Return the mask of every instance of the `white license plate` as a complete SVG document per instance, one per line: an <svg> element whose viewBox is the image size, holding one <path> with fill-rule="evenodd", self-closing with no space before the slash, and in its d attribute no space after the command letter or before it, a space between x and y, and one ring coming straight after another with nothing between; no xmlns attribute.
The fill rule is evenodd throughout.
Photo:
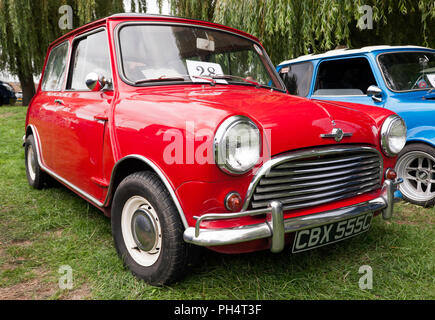
<svg viewBox="0 0 435 320"><path fill-rule="evenodd" d="M292 253L295 253L313 249L319 247L329 244L344 240L367 231L369 230L373 214L374 213L370 212L356 217L308 229L297 231L294 240Z"/></svg>

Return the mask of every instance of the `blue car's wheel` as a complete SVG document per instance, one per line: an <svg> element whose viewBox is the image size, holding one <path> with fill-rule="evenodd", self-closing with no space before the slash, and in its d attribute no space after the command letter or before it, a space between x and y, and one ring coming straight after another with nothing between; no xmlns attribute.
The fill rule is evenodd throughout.
<svg viewBox="0 0 435 320"><path fill-rule="evenodd" d="M410 144L405 147L400 154L396 166L399 177L403 178L404 182L400 186L400 190L405 200L415 204L427 207L435 205L435 149L425 144Z"/></svg>

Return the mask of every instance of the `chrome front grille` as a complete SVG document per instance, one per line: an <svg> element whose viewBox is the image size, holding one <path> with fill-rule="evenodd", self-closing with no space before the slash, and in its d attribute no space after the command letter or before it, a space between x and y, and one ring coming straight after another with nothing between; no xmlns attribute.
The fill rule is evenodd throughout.
<svg viewBox="0 0 435 320"><path fill-rule="evenodd" d="M276 200L280 201L286 210L304 208L352 197L379 189L381 185L381 174L383 167L382 157L377 150L367 147L338 147L333 148L322 148L288 154L271 159L257 174L250 187L245 209L259 209L267 207L271 201Z"/></svg>

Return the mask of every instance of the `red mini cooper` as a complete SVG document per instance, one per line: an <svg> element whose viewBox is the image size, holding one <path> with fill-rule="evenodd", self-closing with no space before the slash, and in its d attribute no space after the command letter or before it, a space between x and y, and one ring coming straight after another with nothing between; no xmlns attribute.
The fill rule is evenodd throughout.
<svg viewBox="0 0 435 320"><path fill-rule="evenodd" d="M255 37L232 28L207 22L162 16L122 14L96 21L70 32L50 45L39 88L28 109L24 142L27 178L31 186L41 189L49 177L54 178L110 216L115 245L126 266L138 277L154 285L167 284L183 275L196 249L201 246L223 253L241 253L267 249L279 253L287 245L295 253L343 240L368 230L373 217L381 213L384 219L391 218L398 180L394 171L395 158L405 144L406 128L401 118L385 109L355 104L313 101L289 95L262 45Z"/></svg>

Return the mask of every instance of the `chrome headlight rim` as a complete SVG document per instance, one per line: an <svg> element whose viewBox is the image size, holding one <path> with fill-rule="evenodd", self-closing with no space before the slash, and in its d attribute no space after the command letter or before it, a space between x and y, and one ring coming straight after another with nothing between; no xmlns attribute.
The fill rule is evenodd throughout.
<svg viewBox="0 0 435 320"><path fill-rule="evenodd" d="M406 136L407 130L406 125L404 121L400 116L396 115L389 115L385 120L382 126L381 131L380 138L381 136L381 147L384 154L389 157L396 157L400 152L402 150L406 143ZM403 126L405 131L404 138L405 139L405 143L399 152L395 153L390 149L390 145L388 139L392 128L396 121L400 121Z"/></svg>
<svg viewBox="0 0 435 320"><path fill-rule="evenodd" d="M220 146L227 133L235 126L241 123L247 124L253 128L258 133L259 139L259 157L260 159L261 141L261 136L260 131L256 124L249 118L245 116L240 115L236 115L228 118L221 123L216 132L214 139L213 147L214 155L214 161L217 166L225 173L229 175L237 176L242 175L252 170L258 162L258 161L249 168L245 170L236 170L228 165L226 160L220 152Z"/></svg>

